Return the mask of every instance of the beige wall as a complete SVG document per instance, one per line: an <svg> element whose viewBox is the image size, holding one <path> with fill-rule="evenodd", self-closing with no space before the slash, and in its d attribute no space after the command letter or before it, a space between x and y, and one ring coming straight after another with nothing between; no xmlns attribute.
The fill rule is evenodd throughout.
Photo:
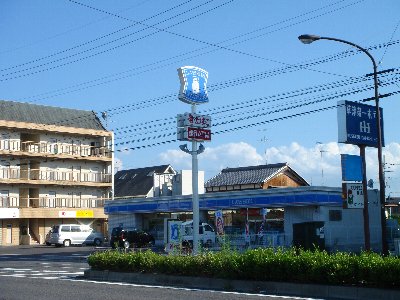
<svg viewBox="0 0 400 300"><path fill-rule="evenodd" d="M19 245L19 241L20 237L19 232L20 232L19 227L19 220L17 219L2 219L0 222L1 226L0 227L2 239L1 238L1 243L3 246L12 245ZM8 232L7 225L12 225L11 232L12 243L7 243L8 236L9 230Z"/></svg>

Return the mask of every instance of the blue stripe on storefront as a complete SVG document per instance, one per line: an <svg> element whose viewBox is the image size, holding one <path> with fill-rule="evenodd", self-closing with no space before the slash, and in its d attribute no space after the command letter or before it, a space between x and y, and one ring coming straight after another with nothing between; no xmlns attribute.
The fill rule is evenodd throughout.
<svg viewBox="0 0 400 300"><path fill-rule="evenodd" d="M294 206L317 205L342 205L341 193L306 193L304 194L267 195L250 197L243 195L244 196L210 198L206 197L199 199L199 205L201 210L229 209L259 207L281 207ZM157 212L165 212L188 211L192 211L192 202L191 198L175 199L171 197L171 201L163 199L157 200L151 198L147 198L140 202L135 199L135 203L130 202L130 200L126 198L127 204L106 203L105 210L106 214L114 213Z"/></svg>

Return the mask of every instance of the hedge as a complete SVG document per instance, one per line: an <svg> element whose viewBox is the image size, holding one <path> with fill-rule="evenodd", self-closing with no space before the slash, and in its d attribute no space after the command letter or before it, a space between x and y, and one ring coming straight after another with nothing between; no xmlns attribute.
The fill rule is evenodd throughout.
<svg viewBox="0 0 400 300"><path fill-rule="evenodd" d="M128 272L161 273L166 274L248 280L273 281L343 285L371 286L389 288L400 288L400 259L392 256L383 256L370 252L364 252L358 255L349 253L339 252L330 254L325 251L315 250L311 251L293 248L285 249L259 248L240 253L235 251L207 252L195 256L179 255L164 255L155 253L151 251L125 253L114 250L94 253L89 256L88 263L92 269Z"/></svg>

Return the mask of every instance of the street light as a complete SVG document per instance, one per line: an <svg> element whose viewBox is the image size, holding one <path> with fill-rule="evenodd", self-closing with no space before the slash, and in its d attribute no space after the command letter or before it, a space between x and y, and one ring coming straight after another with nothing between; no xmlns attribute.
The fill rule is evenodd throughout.
<svg viewBox="0 0 400 300"><path fill-rule="evenodd" d="M315 35L305 34L298 37L301 42L305 44L309 44L315 41L320 40L330 40L350 45L358 49L366 54L371 60L373 65L374 86L375 96L374 94L376 113L376 123L378 134L378 157L379 179L380 192L381 214L382 238L382 250L384 254L388 254L388 250L386 240L386 233L385 200L385 184L383 168L382 155L382 140L381 123L381 119L379 105L378 83L377 74L377 65L373 57L367 50L360 46L351 42L340 39L328 37L323 37Z"/></svg>

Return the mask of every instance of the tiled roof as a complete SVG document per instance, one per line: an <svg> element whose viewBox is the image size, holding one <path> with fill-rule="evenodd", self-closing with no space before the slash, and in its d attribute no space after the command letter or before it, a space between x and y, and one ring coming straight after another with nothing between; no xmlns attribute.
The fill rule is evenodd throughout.
<svg viewBox="0 0 400 300"><path fill-rule="evenodd" d="M160 174L174 172L170 165L161 165L157 166L118 171L114 176L114 183L115 197L134 196L143 196L147 195L153 186L153 173Z"/></svg>
<svg viewBox="0 0 400 300"><path fill-rule="evenodd" d="M79 128L101 130L105 130L99 119L93 111L89 111L56 107L17 102L0 100L0 113L1 111L0 119L8 121L26 122L40 124L52 125Z"/></svg>
<svg viewBox="0 0 400 300"><path fill-rule="evenodd" d="M299 176L285 163L276 163L278 164L273 164L254 166L234 168L228 168L224 169L217 175L209 180L205 183L205 187L228 186L232 185L255 184L259 184L265 182L285 169L289 169L291 171L297 176L303 180L300 176Z"/></svg>

